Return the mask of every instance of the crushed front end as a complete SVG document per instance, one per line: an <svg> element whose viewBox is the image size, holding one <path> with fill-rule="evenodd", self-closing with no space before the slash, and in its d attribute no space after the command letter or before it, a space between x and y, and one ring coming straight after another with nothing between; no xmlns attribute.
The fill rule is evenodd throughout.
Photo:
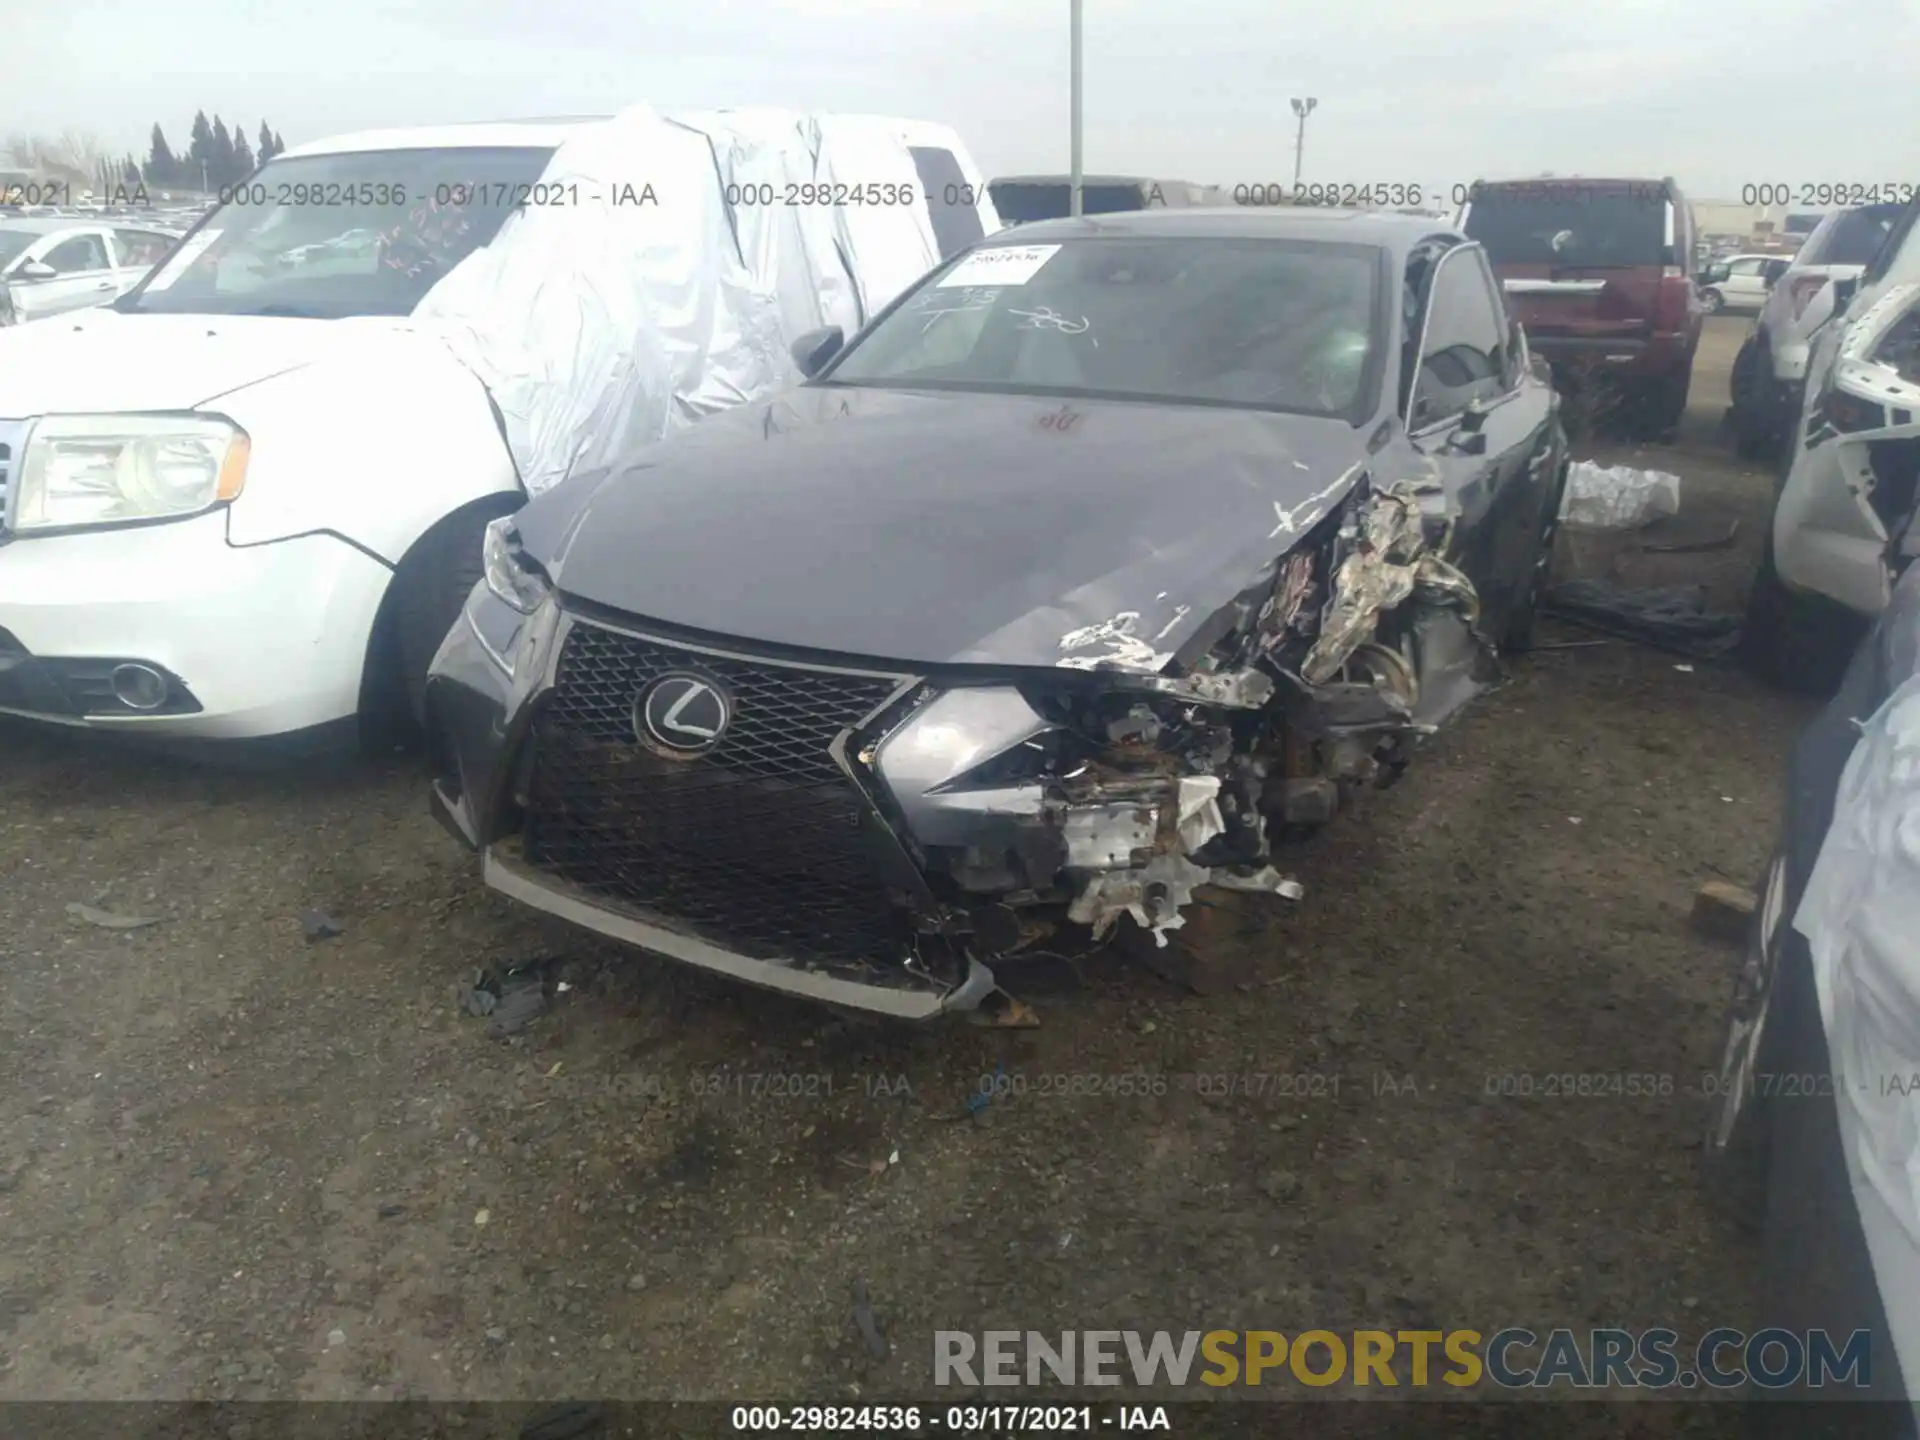
<svg viewBox="0 0 1920 1440"><path fill-rule="evenodd" d="M1447 560L1443 497L1407 486L1378 494L1363 481L1298 520L1296 543L1171 654L1160 654L1132 611L1063 634L1055 667L930 669L798 654L671 629L541 593L490 535L489 575L438 656L428 691L437 814L484 857L488 884L570 921L662 955L795 995L916 1020L1005 1000L1000 980L1037 955L1079 955L1133 925L1164 946L1203 885L1300 894L1278 865L1285 847L1329 822L1355 787L1388 784L1404 767L1412 743L1492 676L1495 656L1480 634L1474 587Z"/></svg>

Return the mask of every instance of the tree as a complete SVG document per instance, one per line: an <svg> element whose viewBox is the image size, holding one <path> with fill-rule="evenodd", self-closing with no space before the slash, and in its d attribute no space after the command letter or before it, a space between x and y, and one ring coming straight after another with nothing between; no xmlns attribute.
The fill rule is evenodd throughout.
<svg viewBox="0 0 1920 1440"><path fill-rule="evenodd" d="M180 182L180 162L174 155L166 140L161 126L156 122L152 131L149 156L142 173L148 183L157 186L170 186Z"/></svg>
<svg viewBox="0 0 1920 1440"><path fill-rule="evenodd" d="M278 152L275 143L275 136L263 119L260 126L256 152L257 163L263 164L274 157Z"/></svg>
<svg viewBox="0 0 1920 1440"><path fill-rule="evenodd" d="M284 152L287 148L283 138L277 130L274 133L274 152L276 156Z"/></svg>
<svg viewBox="0 0 1920 1440"><path fill-rule="evenodd" d="M234 184L240 177L235 174L235 154L232 137L221 119L216 115L213 121L209 160L209 172L215 184L224 186Z"/></svg>
<svg viewBox="0 0 1920 1440"><path fill-rule="evenodd" d="M197 111L192 125L190 143L186 158L186 174L181 177L184 184L198 187L216 185L220 179L213 169L213 133L211 125L204 111Z"/></svg>
<svg viewBox="0 0 1920 1440"><path fill-rule="evenodd" d="M122 166L121 185L125 188L131 190L136 189L142 184L142 177L140 168L130 153L125 158Z"/></svg>
<svg viewBox="0 0 1920 1440"><path fill-rule="evenodd" d="M244 132L236 125L233 141L233 163L236 182L244 180L255 169L255 160Z"/></svg>

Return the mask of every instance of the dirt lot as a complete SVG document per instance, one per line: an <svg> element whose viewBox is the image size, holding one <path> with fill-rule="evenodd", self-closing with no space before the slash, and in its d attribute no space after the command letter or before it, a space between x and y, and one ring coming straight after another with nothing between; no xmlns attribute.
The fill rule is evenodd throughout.
<svg viewBox="0 0 1920 1440"><path fill-rule="evenodd" d="M1206 998L1116 961L1026 986L1045 1021L1036 1031L883 1032L595 946L484 893L471 862L431 822L413 769L308 776L216 774L15 727L0 730L0 1236L0 1397L842 1398L929 1392L935 1329L1446 1327L1748 1324L1750 1256L1700 1199L1693 1166L1731 954L1691 933L1686 911L1700 881L1756 874L1773 831L1780 764L1805 711L1733 670L1612 643L1542 651L1297 867L1307 898L1269 913L1208 915L1244 935L1245 973ZM1653 557L1591 546L1571 559L1587 572L1706 582L1731 605L1751 569L1769 482L1737 465L1715 430L1743 321L1710 321L1682 445L1643 456L1685 478L1672 538L1742 529L1731 551ZM544 956L570 988L523 1036L493 1040L451 993L478 968ZM1668 1096L1543 1098L1548 1076L1669 1076ZM848 1317L857 1276L894 1343L876 1362ZM163 921L116 933L74 919L71 901ZM297 917L320 905L345 933L310 945ZM965 1098L996 1072L1009 1096L969 1120ZM1118 1094L1135 1075L1162 1076L1165 1094Z"/></svg>

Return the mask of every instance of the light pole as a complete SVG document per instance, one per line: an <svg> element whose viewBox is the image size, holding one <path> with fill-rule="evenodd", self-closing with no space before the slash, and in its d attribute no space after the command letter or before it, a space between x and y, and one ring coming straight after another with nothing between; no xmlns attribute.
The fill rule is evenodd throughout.
<svg viewBox="0 0 1920 1440"><path fill-rule="evenodd" d="M1294 183L1297 192L1300 182L1304 148L1304 131L1307 118L1317 105L1317 99L1309 97L1305 99L1293 98L1290 103L1298 121L1296 147L1296 161Z"/></svg>
<svg viewBox="0 0 1920 1440"><path fill-rule="evenodd" d="M1083 213L1082 45L1082 14L1083 0L1070 0L1070 215L1077 217Z"/></svg>

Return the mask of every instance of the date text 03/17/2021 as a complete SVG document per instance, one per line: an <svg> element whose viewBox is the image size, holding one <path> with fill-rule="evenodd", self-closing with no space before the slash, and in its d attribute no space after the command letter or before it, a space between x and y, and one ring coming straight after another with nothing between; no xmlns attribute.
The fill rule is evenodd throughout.
<svg viewBox="0 0 1920 1440"><path fill-rule="evenodd" d="M728 1424L731 1433L823 1436L861 1434L945 1434L970 1437L1146 1431L1168 1433L1175 1427L1166 1407L1152 1404L1053 1405L1011 1403L1002 1405L744 1405L732 1407Z"/></svg>

